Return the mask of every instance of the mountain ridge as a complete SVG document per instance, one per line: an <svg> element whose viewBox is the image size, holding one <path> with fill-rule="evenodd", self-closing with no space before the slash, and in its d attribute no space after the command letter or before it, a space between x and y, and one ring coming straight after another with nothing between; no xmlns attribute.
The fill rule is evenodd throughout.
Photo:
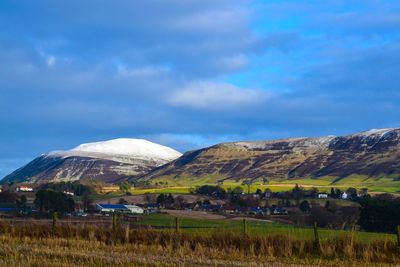
<svg viewBox="0 0 400 267"><path fill-rule="evenodd" d="M180 178L190 177L192 181L205 179L210 176L210 182L217 182L223 180L251 179L255 180L267 177L273 180L307 178L313 177L334 176L339 178L354 175L362 175L368 177L378 177L384 175L400 175L400 128L390 128L388 129L374 129L349 135L305 138L293 138L264 141L246 141L222 143L198 150L188 152L176 160L164 165L141 177L138 179L156 182L165 180L169 183L178 182Z"/></svg>
<svg viewBox="0 0 400 267"><path fill-rule="evenodd" d="M18 181L43 182L99 180L108 183L113 183L126 180L133 181L144 181L154 184L161 184L190 186L203 183L216 183L226 180L239 180L243 179L260 180L267 178L271 180L292 180L308 178L335 177L336 180L356 175L375 178L384 177L391 177L400 181L400 128L390 128L386 129L374 129L344 136L306 137L259 141L245 141L221 143L208 147L186 152L182 155L173 149L165 148L172 154L165 160L150 156L143 152L142 157L132 157L138 150L130 155L124 155L118 147L113 145L109 149L104 146L108 141L83 144L69 151L57 151L42 155L26 165L7 176L3 181ZM127 148L122 139L117 139L110 143L122 141L122 151ZM146 143L149 141L142 140L138 143Z"/></svg>

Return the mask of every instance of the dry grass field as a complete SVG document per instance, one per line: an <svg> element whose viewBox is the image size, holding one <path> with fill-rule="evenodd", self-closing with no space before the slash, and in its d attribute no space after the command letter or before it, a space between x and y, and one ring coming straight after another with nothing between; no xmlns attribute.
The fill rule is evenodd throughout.
<svg viewBox="0 0 400 267"><path fill-rule="evenodd" d="M330 263L323 261L303 261L303 264L292 264L288 261L281 259L277 259L265 256L254 256L235 253L236 254L221 254L221 251L199 245L194 249L190 249L183 247L175 248L171 245L167 246L135 244L118 244L111 246L99 241L90 241L83 239L47 238L39 239L26 237L24 238L15 238L7 236L0 237L0 266L55 266L53 267L70 266L273 266L305 266L310 264L325 265ZM339 266L339 262L332 262L332 266Z"/></svg>
<svg viewBox="0 0 400 267"><path fill-rule="evenodd" d="M172 230L165 230L133 229L120 223L114 225L60 224L53 228L51 223L39 224L31 222L21 223L17 225L2 221L0 225L0 266L311 266L395 266L400 264L400 256L399 249L395 241L389 239L360 242L355 238L352 232L329 239L322 239L318 241L311 239L298 239L286 234L256 235L249 235L232 232L215 232L207 234L194 234Z"/></svg>

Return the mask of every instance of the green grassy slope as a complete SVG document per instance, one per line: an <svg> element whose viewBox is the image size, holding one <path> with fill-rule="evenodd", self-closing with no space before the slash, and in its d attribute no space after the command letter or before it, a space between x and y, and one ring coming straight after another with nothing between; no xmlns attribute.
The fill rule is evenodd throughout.
<svg viewBox="0 0 400 267"><path fill-rule="evenodd" d="M329 191L331 187L339 188L344 190L350 187L354 187L358 189L364 188L368 188L370 192L400 193L400 180L394 179L398 176L387 176L375 178L359 175L354 175L344 178L332 177L328 176L316 178L292 179L282 179L271 181L267 184L263 184L261 180L254 180L250 187L251 192L254 192L258 188L262 189L269 188L273 191L286 191L292 189L296 183L306 188L316 187L321 191ZM154 192L183 193L188 192L188 188L199 186L206 184L217 184L219 180L223 179L225 177L216 174L199 177L189 177L184 175L176 178L166 177L160 177L150 181L151 183L160 189L148 190L146 192ZM237 186L242 186L247 192L247 186L243 186L243 182L249 179L244 178L237 180L224 180L221 185L225 188L233 188Z"/></svg>

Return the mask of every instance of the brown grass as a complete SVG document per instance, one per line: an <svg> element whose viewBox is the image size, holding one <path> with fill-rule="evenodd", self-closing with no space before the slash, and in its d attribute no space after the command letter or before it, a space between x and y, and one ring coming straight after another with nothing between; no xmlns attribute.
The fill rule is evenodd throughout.
<svg viewBox="0 0 400 267"><path fill-rule="evenodd" d="M247 236L225 232L215 233L207 235L197 235L167 231L139 229L130 229L126 226L119 226L114 232L110 226L76 225L60 225L53 231L50 225L31 222L20 224L16 226L6 222L0 222L0 266L134 266L138 265L153 266L172 266L176 265L195 266L248 266L260 264L267 264L271 266L281 266L289 264L315 265L326 266L362 266L386 265L391 266L400 264L400 251L394 242L389 240L366 243L359 243L354 240L351 233L331 240L322 240L318 248L313 240L297 240L285 235L257 236Z"/></svg>

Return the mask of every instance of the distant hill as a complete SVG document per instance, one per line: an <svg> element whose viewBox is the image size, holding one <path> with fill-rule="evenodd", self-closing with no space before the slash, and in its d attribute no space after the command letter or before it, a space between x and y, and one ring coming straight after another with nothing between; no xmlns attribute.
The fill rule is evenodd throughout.
<svg viewBox="0 0 400 267"><path fill-rule="evenodd" d="M138 139L115 139L107 141L83 144L69 151L61 151L51 152L40 156L21 168L6 176L1 182L33 182L40 183L45 182L87 180L94 180L111 183L126 179L147 173L154 168L167 163L182 155L173 149L144 140Z"/></svg>
<svg viewBox="0 0 400 267"><path fill-rule="evenodd" d="M221 182L233 182L246 180L259 181L306 181L310 184L319 184L323 181L336 184L343 183L369 187L374 186L376 191L386 191L391 186L390 192L400 191L400 129L377 129L346 136L330 136L318 138L296 138L267 141L221 143L210 147L188 152L183 155L173 149L155 144L145 140L131 139L119 139L81 145L69 151L52 152L41 156L5 177L1 182L33 182L82 181L93 180L111 183L127 180L172 186L189 186Z"/></svg>
<svg viewBox="0 0 400 267"><path fill-rule="evenodd" d="M144 175L139 179L154 183L163 182L170 184L180 184L213 183L223 180L234 180L243 179L260 180L264 178L272 180L332 177L338 180L351 176L355 176L367 178L391 177L394 181L400 179L400 129L375 129L360 133L341 137L330 136L319 138L299 138L270 141L241 142L223 143L199 150L187 152L179 158Z"/></svg>

